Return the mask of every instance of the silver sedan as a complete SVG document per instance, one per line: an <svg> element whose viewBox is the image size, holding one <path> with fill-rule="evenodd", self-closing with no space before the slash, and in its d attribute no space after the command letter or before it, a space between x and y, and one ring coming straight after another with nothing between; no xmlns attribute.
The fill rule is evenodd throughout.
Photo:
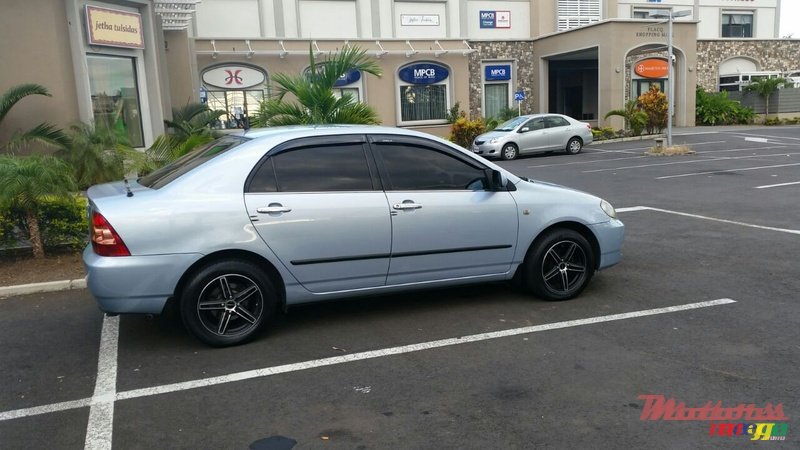
<svg viewBox="0 0 800 450"><path fill-rule="evenodd" d="M565 300L576 296L586 287L595 271L620 262L624 228L610 204L592 195L545 183L523 179L449 142L421 133L393 128L358 126L268 128L227 136L199 148L174 163L144 177L90 187L91 242L84 252L89 287L101 310L110 313L161 313L169 301L176 302L186 328L199 339L214 346L234 345L252 339L277 311L296 304L348 297L516 278L535 295L548 300Z"/></svg>
<svg viewBox="0 0 800 450"><path fill-rule="evenodd" d="M590 144L593 140L590 124L578 121L570 117L558 114L534 114L514 118L500 125L496 128L475 138L471 148L473 152L488 158L499 158L505 160L514 159L521 154L526 154L562 150L569 154L576 154L580 153L584 145Z"/></svg>

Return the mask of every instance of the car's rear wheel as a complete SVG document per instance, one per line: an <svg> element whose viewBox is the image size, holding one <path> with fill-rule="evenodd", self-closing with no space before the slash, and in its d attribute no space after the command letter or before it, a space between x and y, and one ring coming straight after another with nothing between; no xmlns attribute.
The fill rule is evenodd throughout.
<svg viewBox="0 0 800 450"><path fill-rule="evenodd" d="M190 333L207 344L220 347L241 344L253 338L275 311L277 300L274 288L268 276L261 270L248 262L232 260L211 263L192 275L182 292L180 305L182 320Z"/></svg>
<svg viewBox="0 0 800 450"><path fill-rule="evenodd" d="M502 160L511 160L515 159L518 155L518 149L515 144L505 144L501 150L500 155Z"/></svg>
<svg viewBox="0 0 800 450"><path fill-rule="evenodd" d="M574 137L568 141L566 148L566 152L573 155L580 153L582 149L583 143L580 138Z"/></svg>
<svg viewBox="0 0 800 450"><path fill-rule="evenodd" d="M594 273L595 257L591 246L585 237L573 230L560 228L550 231L539 239L531 249L525 262L526 268L525 274L527 287L536 295L545 300L566 300L576 297L586 287Z"/></svg>

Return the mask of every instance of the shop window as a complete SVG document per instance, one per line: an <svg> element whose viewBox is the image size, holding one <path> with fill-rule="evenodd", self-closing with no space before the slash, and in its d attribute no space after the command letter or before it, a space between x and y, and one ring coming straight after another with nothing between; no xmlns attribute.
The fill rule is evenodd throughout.
<svg viewBox="0 0 800 450"><path fill-rule="evenodd" d="M656 85L659 87L660 91L668 95L665 89L665 80L639 79L633 79L633 98L637 98L643 94L649 91L651 85Z"/></svg>
<svg viewBox="0 0 800 450"><path fill-rule="evenodd" d="M722 13L722 22L721 37L744 38L749 38L753 37L753 15L752 11L747 13Z"/></svg>
<svg viewBox="0 0 800 450"><path fill-rule="evenodd" d="M446 119L449 105L449 69L438 64L430 63L415 63L403 67L398 71L399 83L399 115L401 124L407 124L424 122L431 123L443 123Z"/></svg>
<svg viewBox="0 0 800 450"><path fill-rule="evenodd" d="M634 8L633 11L632 18L639 19L652 19L651 15L659 13L667 13L670 11L667 9L652 9Z"/></svg>
<svg viewBox="0 0 800 450"><path fill-rule="evenodd" d="M557 6L558 10L557 25L558 31L563 31L569 29L586 25L597 22L601 20L601 0L557 0Z"/></svg>
<svg viewBox="0 0 800 450"><path fill-rule="evenodd" d="M258 110L260 102L264 99L264 90L249 90L241 91L237 90L215 91L209 90L207 93L207 101L208 107L212 110L222 110L227 113L221 117L214 128L242 128L248 123L249 119L254 112Z"/></svg>
<svg viewBox="0 0 800 450"><path fill-rule="evenodd" d="M501 84L488 84L484 85L484 93L485 117L499 117L502 111L509 108L509 83L503 83Z"/></svg>
<svg viewBox="0 0 800 450"><path fill-rule="evenodd" d="M134 147L144 147L144 141L137 78L134 58L99 55L87 55L87 60L90 89L95 126L105 126L126 137L130 145Z"/></svg>

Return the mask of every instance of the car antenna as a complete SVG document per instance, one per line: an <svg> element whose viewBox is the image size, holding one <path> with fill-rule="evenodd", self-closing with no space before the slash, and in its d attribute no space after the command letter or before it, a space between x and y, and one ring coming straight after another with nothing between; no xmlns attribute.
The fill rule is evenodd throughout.
<svg viewBox="0 0 800 450"><path fill-rule="evenodd" d="M127 193L126 196L129 197L133 197L134 194L133 193L131 189L128 181L127 178L123 178L124 185Z"/></svg>

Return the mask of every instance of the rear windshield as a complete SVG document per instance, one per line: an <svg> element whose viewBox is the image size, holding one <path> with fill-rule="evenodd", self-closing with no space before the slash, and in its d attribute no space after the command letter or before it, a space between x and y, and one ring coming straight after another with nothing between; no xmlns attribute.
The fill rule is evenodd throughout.
<svg viewBox="0 0 800 450"><path fill-rule="evenodd" d="M154 189L158 189L165 186L182 175L199 166L219 155L239 145L248 139L236 136L226 136L200 146L173 162L137 180L142 185Z"/></svg>

